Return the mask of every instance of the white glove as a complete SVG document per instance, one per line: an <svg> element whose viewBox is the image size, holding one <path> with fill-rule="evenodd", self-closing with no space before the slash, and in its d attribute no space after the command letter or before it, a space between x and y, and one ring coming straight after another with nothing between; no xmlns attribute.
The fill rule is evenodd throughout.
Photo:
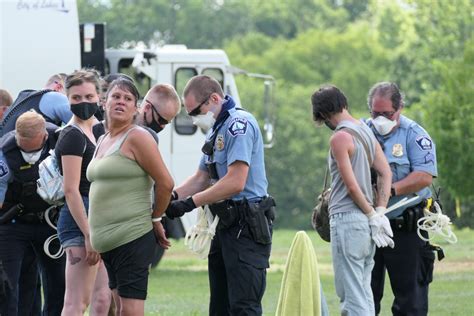
<svg viewBox="0 0 474 316"><path fill-rule="evenodd" d="M388 246L394 249L394 243L391 237L393 237L393 232L391 228L390 223L388 219L384 214L387 208L384 207L378 207L367 215L369 219L369 226L370 224L372 238L375 243L377 247L384 247Z"/></svg>

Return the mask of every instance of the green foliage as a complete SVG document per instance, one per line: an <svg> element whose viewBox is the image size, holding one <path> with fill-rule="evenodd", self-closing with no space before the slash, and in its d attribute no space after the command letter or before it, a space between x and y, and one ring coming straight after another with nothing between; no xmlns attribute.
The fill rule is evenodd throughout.
<svg viewBox="0 0 474 316"><path fill-rule="evenodd" d="M441 83L433 72L434 64L439 60L444 61L459 57L462 55L466 41L473 35L473 4L471 0L442 1L422 0L408 0L406 5L401 9L408 12L411 17L411 24L413 24L416 37L409 33L411 43L404 52L400 53L395 64L394 73L398 82L407 95L409 103L418 102L423 94L437 89Z"/></svg>
<svg viewBox="0 0 474 316"><path fill-rule="evenodd" d="M469 153L473 151L473 46L472 42L474 25L472 0L441 1L421 0L388 1L366 0L151 0L110 0L106 1L78 0L80 21L107 22L107 41L109 46L133 45L139 41L149 46L169 43L184 44L191 48L224 48L234 66L254 72L273 75L277 81L275 98L277 103L276 146L266 153L267 174L270 182L270 191L277 199L279 214L278 226L308 228L310 213L315 201L316 194L320 192L326 165L327 143L330 133L325 127L316 128L311 119L310 97L313 91L323 83L332 83L342 89L348 98L351 111L356 117L367 117L366 96L369 88L378 81L396 81L406 96L408 117L420 121L433 137L437 146L439 182L451 195L447 200L461 199L463 214L462 225L474 224L465 214L474 214L473 193L473 159ZM254 81L237 78L243 106L262 118L262 86Z"/></svg>
<svg viewBox="0 0 474 316"><path fill-rule="evenodd" d="M423 114L425 123L430 129L432 137L436 140L439 172L442 182L454 196L462 199L474 197L472 189L474 185L474 168L470 167L474 165L474 157L470 153L474 151L474 63L474 38L466 44L464 56L460 59L443 63L435 62L435 74L440 80L440 88L427 93L422 99L418 107Z"/></svg>
<svg viewBox="0 0 474 316"><path fill-rule="evenodd" d="M386 50L375 41L375 33L371 31L367 23L361 22L350 26L346 32L341 33L336 30L310 30L289 41L281 40L273 41L267 37L253 33L231 42L226 49L232 62L245 69L268 73L278 78L276 99L278 103L277 142L274 148L266 152L266 165L270 186L269 190L276 198L279 209L284 209L275 225L282 227L309 228L311 211L321 190L327 161L329 131L326 127L317 128L313 122L310 96L321 84L332 83L341 88L348 97L351 110L363 116L367 116L366 93L372 84L385 76ZM250 104L255 100L257 85L243 85L239 80L240 94L243 105Z"/></svg>

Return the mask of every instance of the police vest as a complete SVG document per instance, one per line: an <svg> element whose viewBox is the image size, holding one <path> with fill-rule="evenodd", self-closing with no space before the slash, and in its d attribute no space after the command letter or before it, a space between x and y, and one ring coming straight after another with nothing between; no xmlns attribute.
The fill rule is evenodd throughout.
<svg viewBox="0 0 474 316"><path fill-rule="evenodd" d="M34 90L25 90L21 91L16 99L13 103L4 114L2 122L0 124L0 136L4 135L11 131L15 129L16 120L19 116L25 112L33 109L34 110L45 118L46 121L54 124L59 126L61 123L61 121L55 121L50 118L40 111L39 105L43 95L54 90L47 89L38 91Z"/></svg>
<svg viewBox="0 0 474 316"><path fill-rule="evenodd" d="M26 162L21 155L20 148L17 146L14 132L8 134L3 142L3 153L13 178L13 182L9 183L4 202L4 209L7 209L19 203L23 205L26 213L44 212L50 205L43 200L36 192L37 186L35 181L39 178L38 169L40 162L49 156L49 151L54 148L57 138L56 132L57 126L47 123L48 139L43 149L41 157L36 163L32 165Z"/></svg>

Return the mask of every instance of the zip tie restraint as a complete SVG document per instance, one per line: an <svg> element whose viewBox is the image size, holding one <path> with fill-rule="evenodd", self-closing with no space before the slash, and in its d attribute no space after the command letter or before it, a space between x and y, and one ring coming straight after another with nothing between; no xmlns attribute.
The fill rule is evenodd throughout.
<svg viewBox="0 0 474 316"><path fill-rule="evenodd" d="M47 238L44 243L43 249L46 255L47 255L53 259L57 259L61 257L64 253L64 249L60 244L58 251L54 254L51 253L49 249L50 244L53 240L58 239L58 234L56 233ZM48 224L51 227L55 230L57 230L57 228L52 222L49 216L50 211L54 208L56 208L56 206L50 206L45 212L44 216L45 220Z"/></svg>
<svg viewBox="0 0 474 316"><path fill-rule="evenodd" d="M219 221L219 217L217 215L214 217L211 212L208 206L206 205L198 209L198 218L197 222L187 233L185 237L184 243L190 250L198 255L202 259L206 259L209 253L211 242L215 234L217 225Z"/></svg>
<svg viewBox="0 0 474 316"><path fill-rule="evenodd" d="M420 238L425 241L431 241L436 235L440 236L448 242L452 244L456 243L457 239L456 235L452 231L450 225L452 224L450 218L446 215L442 214L441 208L437 201L433 201L433 205L432 206L428 204L424 211L425 216L421 218L417 221L417 233ZM431 236L427 238L423 237L421 233L421 229L431 234ZM435 212L430 211L434 208Z"/></svg>

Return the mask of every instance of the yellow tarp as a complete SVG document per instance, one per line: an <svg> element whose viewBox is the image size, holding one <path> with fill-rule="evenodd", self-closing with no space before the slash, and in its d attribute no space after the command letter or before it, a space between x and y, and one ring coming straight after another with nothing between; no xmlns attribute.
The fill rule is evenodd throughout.
<svg viewBox="0 0 474 316"><path fill-rule="evenodd" d="M321 306L320 283L317 258L311 241L307 234L303 231L297 232L290 248L283 277L276 314L278 316L286 315L291 316L301 315L308 316L312 315L317 316L321 316Z"/></svg>

